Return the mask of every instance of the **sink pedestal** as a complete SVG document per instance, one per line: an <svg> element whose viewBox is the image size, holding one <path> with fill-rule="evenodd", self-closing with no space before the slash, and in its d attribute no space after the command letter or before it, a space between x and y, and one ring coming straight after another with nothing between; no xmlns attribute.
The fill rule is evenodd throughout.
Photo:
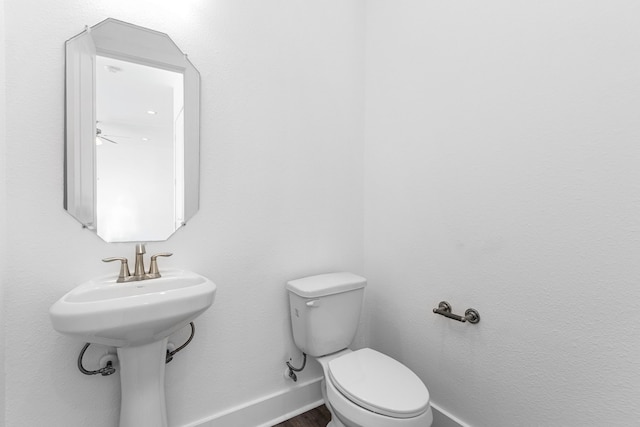
<svg viewBox="0 0 640 427"><path fill-rule="evenodd" d="M117 353L120 367L121 393L120 427L167 427L167 420L164 383L165 377L165 363L168 337L161 340L143 345L127 347L117 347Z"/></svg>

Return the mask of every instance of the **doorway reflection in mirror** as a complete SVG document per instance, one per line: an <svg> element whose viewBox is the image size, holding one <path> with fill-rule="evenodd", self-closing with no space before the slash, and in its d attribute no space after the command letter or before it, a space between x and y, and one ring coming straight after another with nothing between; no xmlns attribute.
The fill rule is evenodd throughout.
<svg viewBox="0 0 640 427"><path fill-rule="evenodd" d="M183 75L177 72L98 55L96 59L96 112L98 136L102 143L96 149L97 208L98 235L107 241L124 241L135 231L143 241L157 240L170 235L183 221L184 191L184 166L183 110L184 88Z"/></svg>

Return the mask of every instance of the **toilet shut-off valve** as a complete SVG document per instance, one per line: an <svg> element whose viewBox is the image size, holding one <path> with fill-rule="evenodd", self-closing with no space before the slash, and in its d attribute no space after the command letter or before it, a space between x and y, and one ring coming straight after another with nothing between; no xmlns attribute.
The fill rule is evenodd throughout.
<svg viewBox="0 0 640 427"><path fill-rule="evenodd" d="M286 374L287 376L295 382L297 382L297 377L296 372L300 372L304 369L306 365L307 357L306 353L302 352L304 357L302 366L300 368L296 368L290 363L291 359L290 360L290 361L285 362L287 367Z"/></svg>

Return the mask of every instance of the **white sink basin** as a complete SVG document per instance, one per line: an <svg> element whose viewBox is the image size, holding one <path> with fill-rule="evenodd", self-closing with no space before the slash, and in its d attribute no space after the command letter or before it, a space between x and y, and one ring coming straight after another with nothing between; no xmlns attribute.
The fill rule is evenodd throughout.
<svg viewBox="0 0 640 427"><path fill-rule="evenodd" d="M186 325L210 307L214 300L216 285L208 279L195 273L182 270L167 270L162 272L161 278L123 283L116 283L117 275L111 275L95 278L76 287L54 303L50 309L50 315L53 326L58 332L77 338L83 341L117 347L136 346L162 340Z"/></svg>

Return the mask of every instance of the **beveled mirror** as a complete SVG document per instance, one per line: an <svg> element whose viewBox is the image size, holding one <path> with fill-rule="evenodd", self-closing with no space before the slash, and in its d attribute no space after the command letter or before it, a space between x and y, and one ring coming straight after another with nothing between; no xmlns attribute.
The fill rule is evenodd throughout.
<svg viewBox="0 0 640 427"><path fill-rule="evenodd" d="M186 56L166 34L109 18L84 31L66 42L65 187L64 208L86 227L94 231L106 242L141 242L166 240L197 212L199 203L199 135L200 75Z"/></svg>

